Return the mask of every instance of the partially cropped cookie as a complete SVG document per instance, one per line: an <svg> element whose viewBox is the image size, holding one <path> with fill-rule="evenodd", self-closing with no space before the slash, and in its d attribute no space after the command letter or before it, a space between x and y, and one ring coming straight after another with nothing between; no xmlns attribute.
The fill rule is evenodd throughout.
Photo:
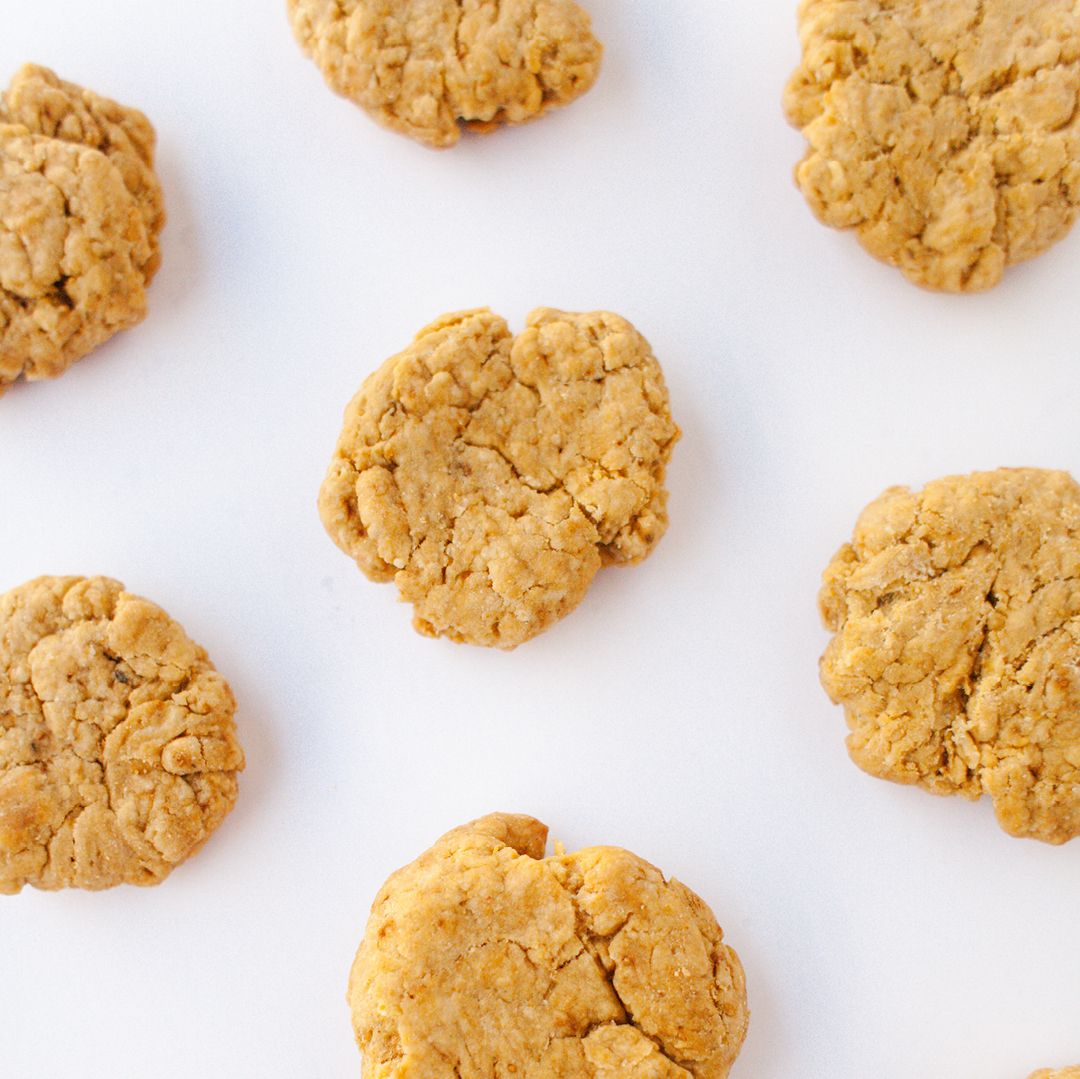
<svg viewBox="0 0 1080 1079"><path fill-rule="evenodd" d="M741 1049L749 1019L742 966L706 904L690 890L628 851L603 846L544 858L548 828L530 817L494 814L450 832L413 863L391 876L377 897L350 976L348 994L365 1077L448 1075L463 1079L515 1075L538 1079L686 1079L724 1079Z"/></svg>
<svg viewBox="0 0 1080 1079"><path fill-rule="evenodd" d="M789 118L805 135L810 147L795 176L814 213L827 225L854 231L869 252L902 270L917 285L958 292L983 290L999 282L1005 267L1040 254L1070 231L1080 200L1080 12L1071 0L803 0L798 13L803 59L787 88L784 105Z"/></svg>
<svg viewBox="0 0 1080 1079"><path fill-rule="evenodd" d="M524 332L515 338L503 319L485 309L447 315L421 331L408 349L390 359L367 379L346 410L344 427L318 502L329 535L373 581L395 581L404 600L414 604L416 628L424 634L509 649L535 636L578 605L601 565L633 563L647 556L667 528L665 467L680 432L672 419L661 369L644 338L625 320L611 313L572 314L541 308L530 315Z"/></svg>
<svg viewBox="0 0 1080 1079"><path fill-rule="evenodd" d="M488 131L504 123L522 123L585 93L596 81L603 49L592 33L589 15L573 0L288 0L289 14L297 40L322 71L331 89L357 103L383 125L438 149L458 142L461 130Z"/></svg>
<svg viewBox="0 0 1080 1079"><path fill-rule="evenodd" d="M105 578L43 577L0 596L0 894L14 894L27 884L44 889L71 887L98 890L120 884L155 885L202 846L233 806L244 757L236 736L234 696L205 654L163 610Z"/></svg>
<svg viewBox="0 0 1080 1079"><path fill-rule="evenodd" d="M1002 827L1011 834L1060 844L1080 834L1080 488L1067 473L1029 469L1002 470L936 480L919 492L891 488L861 514L851 542L840 549L825 574L819 601L826 625L835 635L821 661L822 682L833 700L844 706L851 731L847 744L854 761L873 775L943 794L990 795Z"/></svg>
<svg viewBox="0 0 1080 1079"><path fill-rule="evenodd" d="M1028 1079L1080 1079L1080 1066L1056 1070L1048 1069L1041 1070L1032 1074Z"/></svg>
<svg viewBox="0 0 1080 1079"><path fill-rule="evenodd" d="M158 237L164 223L163 196L153 168L154 132L144 115L62 80L45 68L28 65L17 73L0 102L0 394L21 375L29 379L54 378L116 333L139 322L146 314L146 289L160 262Z"/></svg>

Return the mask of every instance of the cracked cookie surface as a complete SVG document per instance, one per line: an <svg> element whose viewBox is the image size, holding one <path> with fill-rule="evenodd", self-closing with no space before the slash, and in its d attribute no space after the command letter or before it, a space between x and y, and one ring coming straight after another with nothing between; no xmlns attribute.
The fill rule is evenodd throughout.
<svg viewBox="0 0 1080 1079"><path fill-rule="evenodd" d="M106 578L43 577L0 596L0 894L16 894L26 883L47 890L71 887L98 890L121 884L156 885L204 843L234 805L244 758L235 734L233 693L205 655L161 609Z"/></svg>
<svg viewBox="0 0 1080 1079"><path fill-rule="evenodd" d="M603 49L592 34L589 16L574 0L287 0L293 31L304 50L312 57L332 89L360 105L381 124L437 149L457 143L462 127L485 132L502 124L525 122L588 91L597 78Z"/></svg>
<svg viewBox="0 0 1080 1079"><path fill-rule="evenodd" d="M153 170L154 132L142 114L63 81L46 69L27 65L14 77L0 105L0 394L21 375L29 379L54 378L113 335L138 323L146 313L146 290L160 260L157 238L164 223L163 197Z"/></svg>
<svg viewBox="0 0 1080 1079"><path fill-rule="evenodd" d="M320 514L330 536L374 581L395 581L404 600L414 604L416 628L425 634L510 649L536 635L577 606L602 563L635 563L648 555L667 527L665 468L679 432L672 419L661 369L644 339L627 321L609 313L572 314L540 308L528 317L526 331L514 338L503 319L484 309L448 315L421 330L412 345L370 376L350 403L336 451L320 495Z"/></svg>
<svg viewBox="0 0 1080 1079"><path fill-rule="evenodd" d="M818 218L832 227L854 230L865 248L921 286L950 291L977 291L996 285L1007 266L1040 254L1070 231L1080 198L1080 10L1072 0L801 0L799 20L803 59L787 88L784 104L789 120L804 132L810 148L796 171L797 182Z"/></svg>
<svg viewBox="0 0 1080 1079"><path fill-rule="evenodd" d="M496 813L450 832L416 861L391 876L377 897L349 979L348 997L367 1078L408 1074L464 1079L513 1074L529 1079L678 1079L724 1079L744 1040L749 1016L742 967L708 907L691 891L628 851L602 846L544 858L547 827L529 817Z"/></svg>
<svg viewBox="0 0 1080 1079"><path fill-rule="evenodd" d="M851 543L843 546L825 572L819 600L825 624L835 635L821 660L822 683L832 699L844 706L850 729L848 748L857 765L874 775L941 793L992 797L1000 824L1008 833L1061 844L1080 833L1080 488L1067 473L1030 469L1005 469L933 481L919 493L893 487L862 512Z"/></svg>

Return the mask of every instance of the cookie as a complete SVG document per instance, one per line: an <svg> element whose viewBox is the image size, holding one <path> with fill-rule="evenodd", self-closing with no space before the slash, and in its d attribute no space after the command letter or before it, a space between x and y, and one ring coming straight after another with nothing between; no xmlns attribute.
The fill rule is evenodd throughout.
<svg viewBox="0 0 1080 1079"><path fill-rule="evenodd" d="M1044 1069L1032 1074L1028 1079L1080 1079L1080 1066L1056 1070Z"/></svg>
<svg viewBox="0 0 1080 1079"><path fill-rule="evenodd" d="M72 886L96 891L120 884L155 885L202 846L233 806L244 757L235 733L233 693L205 655L159 607L124 591L120 583L104 578L42 577L0 596L0 894L15 894L26 884L49 890Z"/></svg>
<svg viewBox="0 0 1080 1079"><path fill-rule="evenodd" d="M923 287L958 292L985 290L999 282L1005 267L1042 253L1070 231L1080 200L1080 14L1073 0L803 0L798 11L803 60L785 90L786 116L804 133L810 148L796 171L797 182L819 220L838 229L853 229L866 249Z"/></svg>
<svg viewBox="0 0 1080 1079"><path fill-rule="evenodd" d="M511 650L577 607L601 565L634 563L647 556L667 528L665 467L679 432L671 417L662 372L646 341L627 321L611 313L570 314L549 309L533 311L522 334L514 338L503 319L484 309L446 315L420 332L410 347L390 359L367 379L346 410L344 427L318 502L328 534L373 581L396 581L402 598L414 605L416 629L428 635Z"/></svg>
<svg viewBox="0 0 1080 1079"><path fill-rule="evenodd" d="M1080 488L1067 473L1031 469L1001 470L935 480L916 494L905 488L890 488L861 514L851 543L842 547L825 572L819 601L825 624L835 635L821 660L822 683L833 700L844 706L851 732L847 744L855 763L875 776L923 787L935 793L992 797L1000 825L1009 833L1060 845L1080 833Z"/></svg>
<svg viewBox="0 0 1080 1079"><path fill-rule="evenodd" d="M513 1074L534 1079L615 1079L621 1077L724 1079L747 1033L748 1013L743 969L707 905L689 889L627 851L603 846L544 858L547 828L531 817L494 814L450 832L413 863L391 876L377 896L349 979L348 998L366 1077L401 1075L483 1078Z"/></svg>
<svg viewBox="0 0 1080 1079"><path fill-rule="evenodd" d="M0 394L21 375L29 379L54 378L116 333L137 324L146 314L146 289L160 262L158 236L164 223L163 199L153 168L154 132L144 115L62 81L45 68L26 66L16 75L0 103Z"/></svg>
<svg viewBox="0 0 1080 1079"><path fill-rule="evenodd" d="M293 30L304 51L314 59L332 90L356 102L381 124L437 149L457 143L463 128L484 133L504 124L522 123L579 97L595 83L603 49L592 33L589 16L572 0L287 0Z"/></svg>

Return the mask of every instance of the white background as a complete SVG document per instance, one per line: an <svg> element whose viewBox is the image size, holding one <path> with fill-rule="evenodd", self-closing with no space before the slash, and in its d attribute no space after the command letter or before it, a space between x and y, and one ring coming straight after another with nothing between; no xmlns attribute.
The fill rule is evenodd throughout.
<svg viewBox="0 0 1080 1079"><path fill-rule="evenodd" d="M582 101L539 122L437 154L382 130L328 90L294 44L279 0L3 0L0 82L27 58L146 111L157 127L170 220L148 320L54 382L18 386L0 402L0 591L41 573L109 573L166 607L209 652L237 693L248 764L237 808L204 851L157 889L24 894L0 901L0 1072L6 1077L343 1077L360 1071L343 996L348 967L376 887L448 828L494 808L534 813L569 845L624 844L688 883L710 902L747 967L753 1012L749 1040L733 1075L750 1079L1023 1079L1035 1067L1080 1061L1080 840L1059 850L1003 835L989 808L873 781L846 759L843 718L819 690L815 662L826 641L814 604L819 574L865 504L886 486L1007 463L1080 469L1080 233L979 298L927 295L814 221L790 179L802 142L780 116L781 87L797 58L794 0L587 0L607 52L601 81ZM644 566L603 572L577 613L511 655L419 638L392 587L368 583L322 532L314 502L346 402L366 374L442 311L488 304L520 327L529 308L616 309L642 329L664 365L683 439L671 463L671 531Z"/></svg>

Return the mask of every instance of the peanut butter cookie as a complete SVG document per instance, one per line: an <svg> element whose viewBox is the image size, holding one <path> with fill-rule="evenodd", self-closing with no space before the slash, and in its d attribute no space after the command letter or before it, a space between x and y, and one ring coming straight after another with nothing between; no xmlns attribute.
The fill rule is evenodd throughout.
<svg viewBox="0 0 1080 1079"><path fill-rule="evenodd" d="M529 315L526 331L514 339L503 319L484 309L447 315L421 331L412 344L368 378L347 408L344 428L320 496L320 513L330 535L373 581L395 580L403 599L415 605L415 628L429 635L509 650L539 633L577 606L602 563L635 563L648 555L667 527L665 467L679 433L671 417L663 374L646 341L624 320L610 313L570 314L542 308Z"/></svg>
<svg viewBox="0 0 1080 1079"><path fill-rule="evenodd" d="M678 1079L724 1079L740 1050L749 1023L743 970L709 908L689 889L627 851L605 846L544 858L547 828L531 817L494 814L448 833L419 859L391 876L377 897L350 976L348 995L366 1078L405 1075L475 1079L514 1074L530 1079Z"/></svg>
<svg viewBox="0 0 1080 1079"><path fill-rule="evenodd" d="M31 379L55 377L117 332L140 322L146 311L145 291L160 262L158 235L164 223L163 197L153 169L154 132L143 115L61 80L45 68L26 66L16 75L0 103L0 394L21 375Z"/></svg>
<svg viewBox="0 0 1080 1079"><path fill-rule="evenodd" d="M986 289L999 282L1005 267L1040 254L1070 231L1080 199L1080 12L1073 0L802 0L799 17L803 59L787 88L784 104L789 120L805 134L810 147L795 176L817 217L835 228L852 228L868 251L902 270L913 282L930 288L961 292Z"/></svg>
<svg viewBox="0 0 1080 1079"><path fill-rule="evenodd" d="M381 124L437 149L457 143L462 127L485 132L505 123L522 123L583 94L593 85L599 71L602 47L592 34L589 16L572 0L288 0L289 14L297 40L318 65L332 90L356 102Z"/></svg>
<svg viewBox="0 0 1080 1079"><path fill-rule="evenodd" d="M856 764L875 776L921 786L937 794L991 795L1001 826L1011 834L1061 844L1080 833L1080 487L1065 473L1030 469L1002 470L936 480L920 492L891 488L861 514L851 543L842 547L825 573L819 601L826 626L836 634L821 660L822 683L833 700L844 705L851 732L847 745Z"/></svg>
<svg viewBox="0 0 1080 1079"><path fill-rule="evenodd" d="M15 894L27 883L46 890L70 887L99 890L122 883L156 885L203 844L234 805L244 757L235 735L233 695L206 656L162 610L106 578L45 577L0 596L0 894Z"/></svg>
<svg viewBox="0 0 1080 1079"><path fill-rule="evenodd" d="M1080 1066L1056 1070L1044 1069L1032 1074L1028 1079L1080 1079Z"/></svg>

